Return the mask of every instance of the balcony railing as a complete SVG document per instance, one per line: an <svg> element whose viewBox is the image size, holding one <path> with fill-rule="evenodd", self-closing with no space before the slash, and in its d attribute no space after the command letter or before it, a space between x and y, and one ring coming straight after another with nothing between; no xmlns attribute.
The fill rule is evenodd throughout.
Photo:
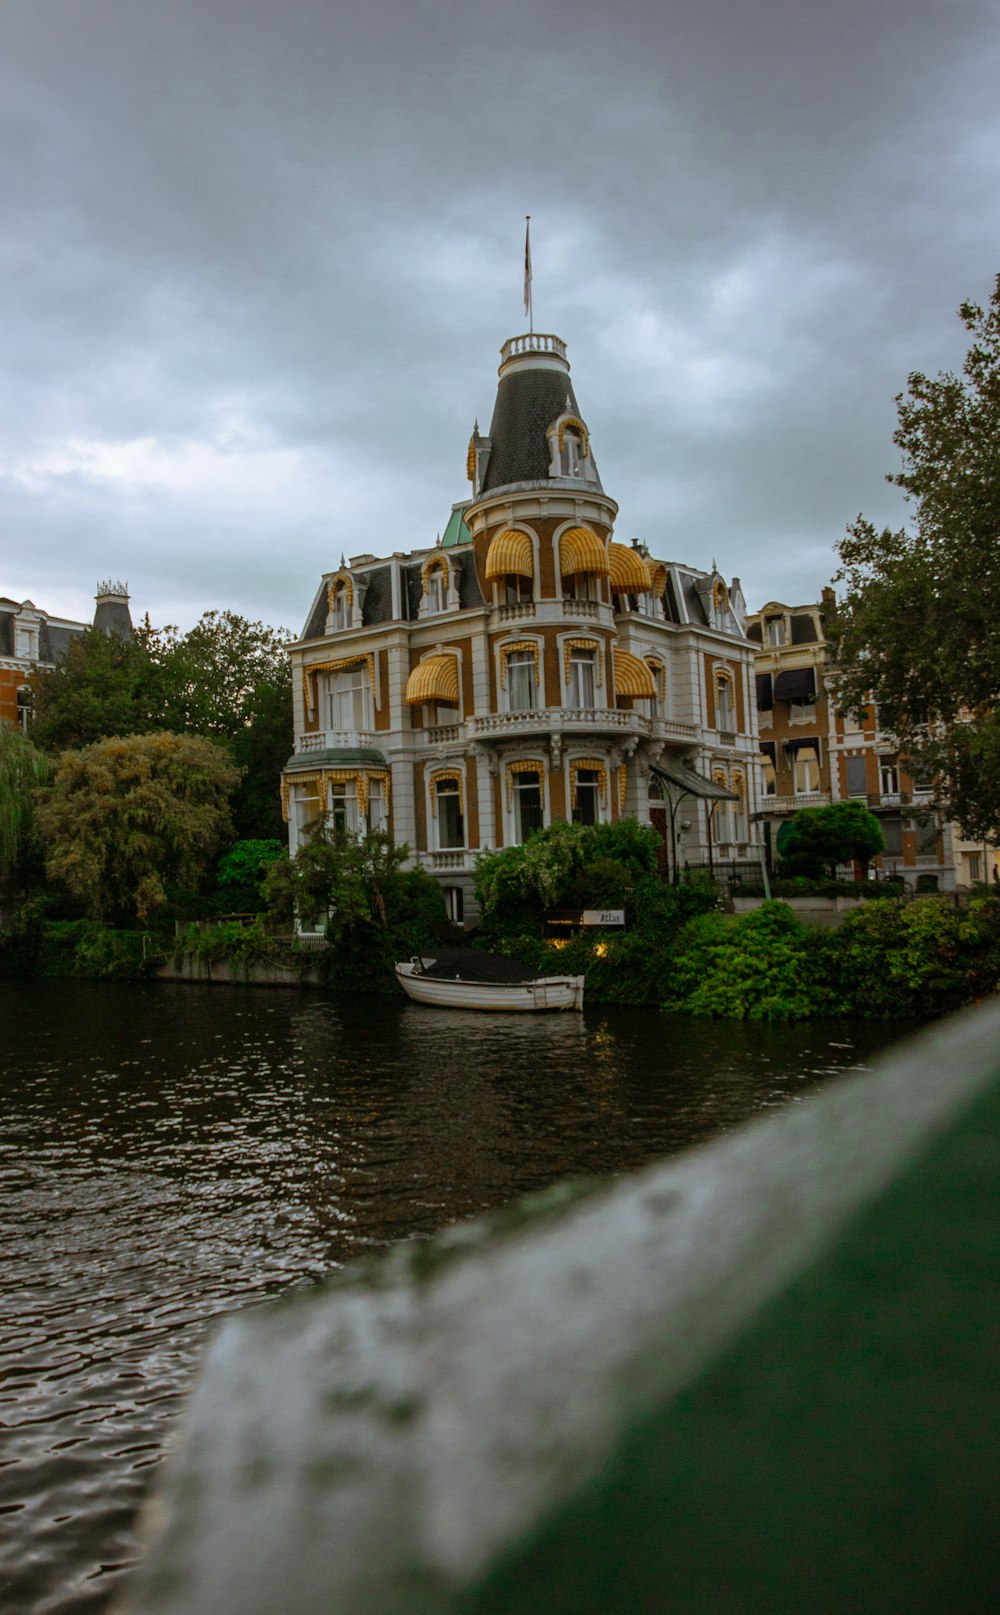
<svg viewBox="0 0 1000 1615"><path fill-rule="evenodd" d="M461 740L464 725L456 724L457 725L437 726L431 727L425 732L429 743L435 745L456 743Z"/></svg>
<svg viewBox="0 0 1000 1615"><path fill-rule="evenodd" d="M464 849L431 852L425 856L432 870L439 871L466 871L472 868L476 854Z"/></svg>
<svg viewBox="0 0 1000 1615"><path fill-rule="evenodd" d="M571 731L581 729L642 733L648 732L648 721L635 713L603 708L576 709L562 707L489 714L471 719L471 732L475 737L532 732L547 732L551 730Z"/></svg>
<svg viewBox="0 0 1000 1615"><path fill-rule="evenodd" d="M828 805L832 799L829 791L822 791L792 795L784 795L764 796L761 801L761 809L766 813L794 813L803 808L810 808Z"/></svg>
<svg viewBox="0 0 1000 1615"><path fill-rule="evenodd" d="M302 734L295 739L295 751L300 754L329 750L352 749L366 749L374 747L376 743L376 737L373 731L365 730L346 729Z"/></svg>
<svg viewBox="0 0 1000 1615"><path fill-rule="evenodd" d="M564 341L553 334L531 333L506 340L501 349L501 362L519 355L530 353L551 353L565 359L567 350Z"/></svg>
<svg viewBox="0 0 1000 1615"><path fill-rule="evenodd" d="M600 615L600 603L592 600L572 598L566 598L562 601L564 616L569 617L585 617L595 619Z"/></svg>
<svg viewBox="0 0 1000 1615"><path fill-rule="evenodd" d="M502 604L497 609L498 618L502 621L511 621L531 619L535 617L535 601L525 601L521 602Z"/></svg>

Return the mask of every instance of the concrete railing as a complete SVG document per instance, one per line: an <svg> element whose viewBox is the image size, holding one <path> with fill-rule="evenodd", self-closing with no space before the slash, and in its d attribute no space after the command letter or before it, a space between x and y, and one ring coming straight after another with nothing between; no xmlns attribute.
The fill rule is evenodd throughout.
<svg viewBox="0 0 1000 1615"><path fill-rule="evenodd" d="M490 1223L463 1225L348 1270L324 1291L236 1316L222 1327L191 1400L185 1433L148 1518L158 1537L125 1607L134 1615L513 1615L633 1615L636 1610L704 1615L845 1615L849 1611L965 1612L995 1607L1000 1541L995 1526L995 1294L985 1276L995 1237L1000 1087L1000 1007L996 1004L945 1023L887 1056L875 1073L844 1077L781 1113L635 1176L585 1192L567 1185Z"/></svg>

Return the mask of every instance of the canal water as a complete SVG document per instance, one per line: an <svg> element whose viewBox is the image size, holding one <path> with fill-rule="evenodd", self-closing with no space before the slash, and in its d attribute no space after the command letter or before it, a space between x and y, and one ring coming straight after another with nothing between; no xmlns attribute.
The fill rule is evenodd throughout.
<svg viewBox="0 0 1000 1615"><path fill-rule="evenodd" d="M353 1258L483 1211L567 1176L619 1173L722 1132L756 1112L791 1102L844 1068L861 1068L900 1029L836 1021L779 1029L670 1019L650 1010L596 1008L581 1015L507 1017L465 1014L376 999L348 1001L316 992L184 985L0 981L0 1610L5 1615L74 1615L103 1609L136 1557L135 1513L169 1442L207 1336L220 1315L310 1286Z"/></svg>

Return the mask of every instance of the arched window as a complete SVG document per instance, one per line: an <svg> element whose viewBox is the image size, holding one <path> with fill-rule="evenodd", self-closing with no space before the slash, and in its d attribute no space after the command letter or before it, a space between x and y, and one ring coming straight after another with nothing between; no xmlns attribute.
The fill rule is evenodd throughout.
<svg viewBox="0 0 1000 1615"><path fill-rule="evenodd" d="M429 557L424 563L422 570L423 596L420 608L421 615L437 614L446 610L449 579L449 571L447 559L444 555L436 554Z"/></svg>
<svg viewBox="0 0 1000 1615"><path fill-rule="evenodd" d="M735 707L732 676L727 671L718 670L715 677L716 713L716 729L731 731L735 726Z"/></svg>

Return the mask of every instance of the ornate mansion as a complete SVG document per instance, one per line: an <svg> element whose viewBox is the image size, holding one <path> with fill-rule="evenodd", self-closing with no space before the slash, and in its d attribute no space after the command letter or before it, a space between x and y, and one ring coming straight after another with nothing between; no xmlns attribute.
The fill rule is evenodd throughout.
<svg viewBox="0 0 1000 1615"><path fill-rule="evenodd" d="M643 544L613 539L617 505L602 489L588 427L575 398L565 344L555 336L531 333L504 343L490 433L474 432L467 451L471 498L454 506L444 535L434 547L382 557L362 553L322 577L300 640L292 648L296 746L281 780L291 848L321 817L337 829L384 828L442 882L453 919L472 918L473 867L478 851L522 842L535 829L558 819L592 823L631 815L658 828L667 869L750 854L751 816L758 808L753 646L745 636L745 607L738 581L657 557Z"/></svg>

